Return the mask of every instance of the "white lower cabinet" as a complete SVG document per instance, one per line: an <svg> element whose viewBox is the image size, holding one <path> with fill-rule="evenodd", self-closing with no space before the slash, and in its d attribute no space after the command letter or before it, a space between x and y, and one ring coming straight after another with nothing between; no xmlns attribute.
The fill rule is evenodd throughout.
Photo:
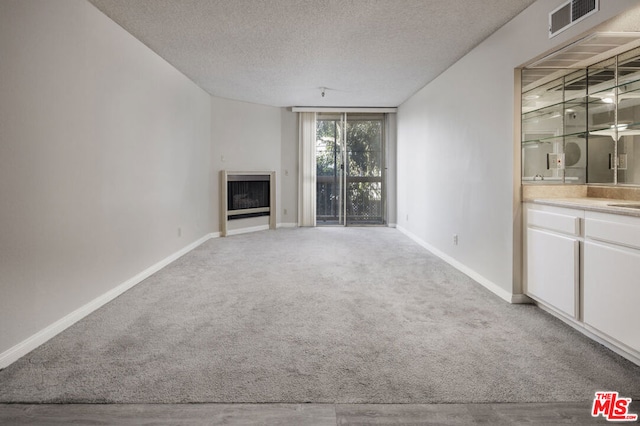
<svg viewBox="0 0 640 426"><path fill-rule="evenodd" d="M588 214L585 225L585 234L583 276L583 317L584 323L596 330L607 335L631 349L640 352L640 218L622 217L616 215L596 214Z"/></svg>
<svg viewBox="0 0 640 426"><path fill-rule="evenodd" d="M534 299L572 318L578 318L580 247L580 215L569 210L544 206L530 206L527 211L526 222L525 293Z"/></svg>
<svg viewBox="0 0 640 426"><path fill-rule="evenodd" d="M600 338L613 349L638 363L640 359L640 217L597 212L528 203L525 209L524 292L541 305L565 318L575 325Z"/></svg>
<svg viewBox="0 0 640 426"><path fill-rule="evenodd" d="M573 317L577 317L576 304L579 281L579 241L575 238L559 235L543 230L528 228L527 233L527 252L529 252L527 270L527 294L542 301L563 312Z"/></svg>

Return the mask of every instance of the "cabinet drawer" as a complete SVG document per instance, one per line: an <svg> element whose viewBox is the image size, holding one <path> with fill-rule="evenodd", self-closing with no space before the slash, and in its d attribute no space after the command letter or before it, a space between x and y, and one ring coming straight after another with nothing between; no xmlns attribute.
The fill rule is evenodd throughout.
<svg viewBox="0 0 640 426"><path fill-rule="evenodd" d="M585 221L585 236L588 238L614 244L622 245L633 248L640 249L640 218L635 221L629 221L628 219L624 222L618 221L597 219L588 217Z"/></svg>
<svg viewBox="0 0 640 426"><path fill-rule="evenodd" d="M554 231L576 236L580 236L580 219L579 217L556 213L529 209L527 213L527 225L547 229Z"/></svg>

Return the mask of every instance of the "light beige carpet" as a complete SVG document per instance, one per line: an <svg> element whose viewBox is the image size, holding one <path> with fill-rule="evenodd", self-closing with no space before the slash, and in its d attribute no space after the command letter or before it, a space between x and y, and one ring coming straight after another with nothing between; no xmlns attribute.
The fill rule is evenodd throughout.
<svg viewBox="0 0 640 426"><path fill-rule="evenodd" d="M306 402L363 403L501 402L590 401L597 390L614 390L627 397L640 398L640 369L533 306L508 304L391 228L319 228L277 230L211 240L0 372L0 402Z"/></svg>

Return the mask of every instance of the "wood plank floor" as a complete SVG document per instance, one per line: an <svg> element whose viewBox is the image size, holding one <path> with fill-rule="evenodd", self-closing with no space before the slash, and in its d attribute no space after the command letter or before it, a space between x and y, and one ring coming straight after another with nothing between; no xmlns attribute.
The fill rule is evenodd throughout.
<svg viewBox="0 0 640 426"><path fill-rule="evenodd" d="M6 425L223 425L295 425L306 426L405 425L472 425L476 424L499 425L563 425L608 424L604 417L592 418L590 414L591 402L579 403L508 403L486 404L268 404L0 404L0 425ZM629 412L640 413L640 401L634 401Z"/></svg>

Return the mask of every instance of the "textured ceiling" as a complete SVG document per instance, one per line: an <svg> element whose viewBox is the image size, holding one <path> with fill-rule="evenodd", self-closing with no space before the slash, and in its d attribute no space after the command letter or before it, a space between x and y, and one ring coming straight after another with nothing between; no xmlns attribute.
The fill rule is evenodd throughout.
<svg viewBox="0 0 640 426"><path fill-rule="evenodd" d="M437 76L483 40L531 4L532 0L88 0L99 9L212 95L220 97L274 106L397 106ZM321 97L321 87L327 87L325 98Z"/></svg>

